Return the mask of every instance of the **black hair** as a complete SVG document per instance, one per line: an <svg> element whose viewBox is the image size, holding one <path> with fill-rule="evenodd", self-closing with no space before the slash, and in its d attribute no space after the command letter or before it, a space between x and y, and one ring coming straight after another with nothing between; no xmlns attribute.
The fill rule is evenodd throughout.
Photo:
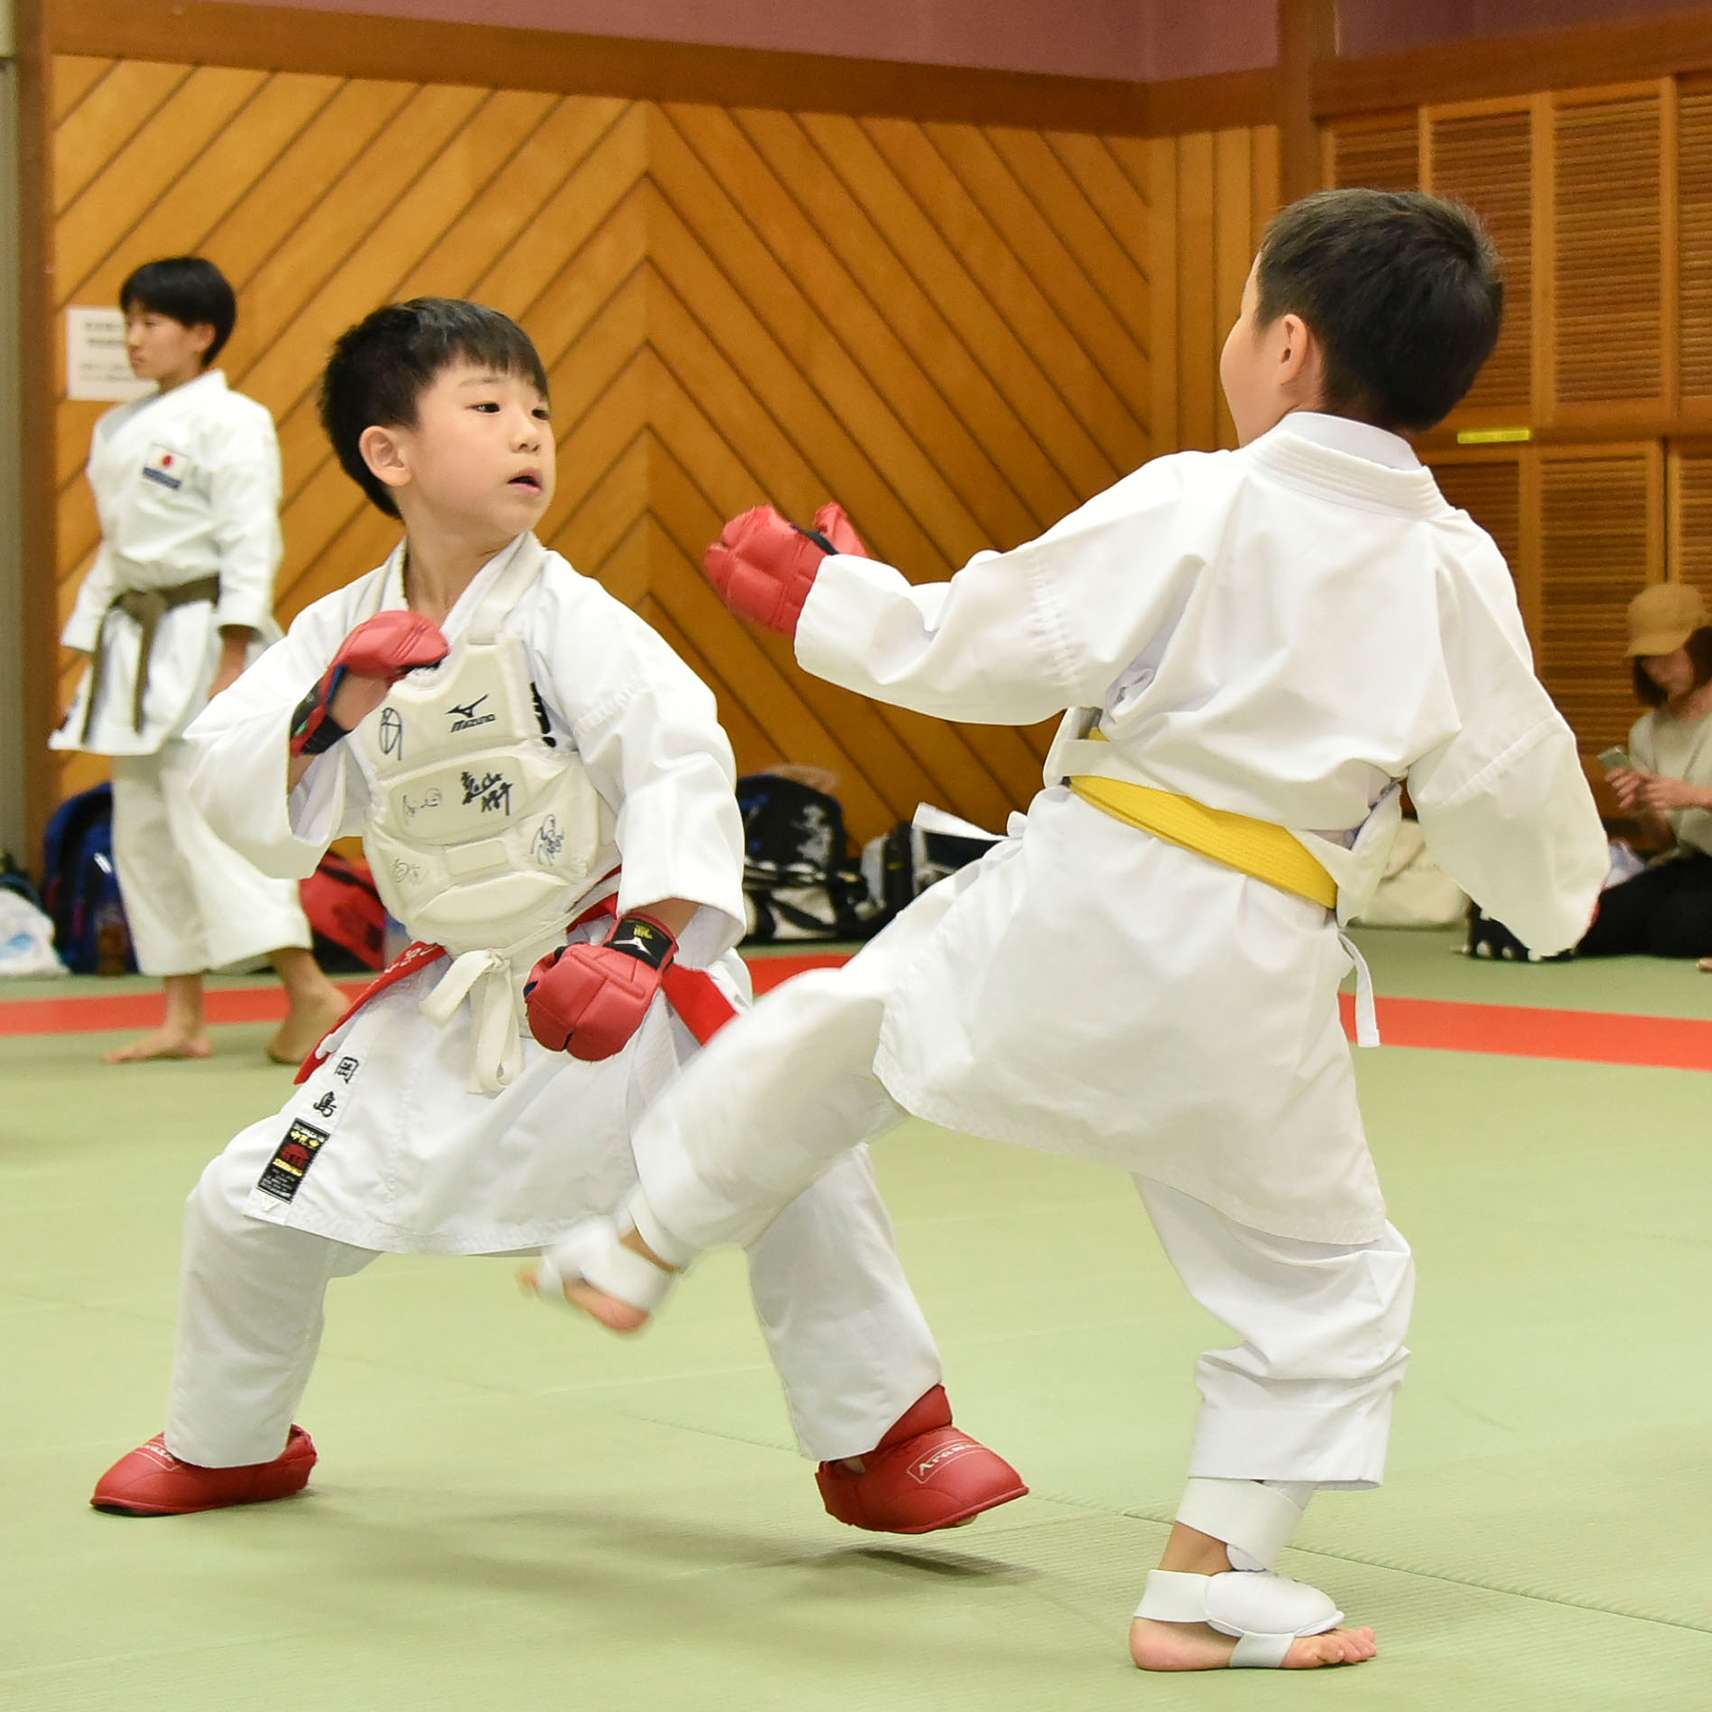
<svg viewBox="0 0 1712 1712"><path fill-rule="evenodd" d="M420 398L445 368L459 361L528 380L545 399L550 394L546 371L532 342L520 326L499 311L464 300L426 297L382 307L339 336L322 377L319 404L320 419L341 465L379 510L395 518L400 515L392 491L369 470L359 446L368 427L414 427Z"/></svg>
<svg viewBox="0 0 1712 1712"><path fill-rule="evenodd" d="M208 368L229 340L236 321L236 300L232 287L216 265L202 257L184 256L155 260L138 267L122 282L118 303L126 315L139 311L164 315L189 327L208 325L214 328L214 338L201 358L202 368Z"/></svg>
<svg viewBox="0 0 1712 1712"><path fill-rule="evenodd" d="M1694 687L1698 688L1712 679L1712 628L1702 626L1691 633L1684 643L1694 670ZM1642 657L1635 657L1632 662L1632 676L1635 695L1640 702L1651 708L1662 706L1668 698L1666 693L1645 670Z"/></svg>
<svg viewBox="0 0 1712 1712"><path fill-rule="evenodd" d="M1393 430L1423 431L1441 421L1466 394L1496 343L1502 320L1504 290L1501 259L1477 215L1464 205L1421 193L1348 189L1317 192L1285 208L1271 221L1259 250L1257 324L1268 327L1284 313L1298 314L1316 336L1324 353L1324 409Z"/></svg>

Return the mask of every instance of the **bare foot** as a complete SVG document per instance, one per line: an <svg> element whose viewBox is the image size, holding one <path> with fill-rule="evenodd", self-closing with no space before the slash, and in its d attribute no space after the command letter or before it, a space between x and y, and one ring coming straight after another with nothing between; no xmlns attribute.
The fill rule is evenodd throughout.
<svg viewBox="0 0 1712 1712"><path fill-rule="evenodd" d="M266 1047L267 1056L275 1062L295 1066L302 1062L331 1028L338 1022L348 1008L345 999L329 986L327 994L314 1004L294 1005Z"/></svg>
<svg viewBox="0 0 1712 1712"><path fill-rule="evenodd" d="M1130 1653L1138 1669L1157 1671L1197 1670L1227 1667L1236 1641L1206 1625L1134 1619L1130 1633ZM1373 1658L1378 1651L1372 1628L1334 1629L1321 1634L1297 1638L1291 1645L1282 1668L1305 1669L1364 1662Z"/></svg>
<svg viewBox="0 0 1712 1712"><path fill-rule="evenodd" d="M103 1055L103 1061L112 1064L168 1060L204 1059L211 1055L211 1040L204 1030L185 1031L169 1025L150 1032L121 1047Z"/></svg>
<svg viewBox="0 0 1712 1712"><path fill-rule="evenodd" d="M606 1293L583 1281L574 1281L564 1284L564 1295L568 1304L587 1314L609 1330L622 1335L633 1334L643 1329L652 1317L649 1313ZM537 1297L540 1274L538 1267L531 1265L518 1270L519 1287L528 1295Z"/></svg>

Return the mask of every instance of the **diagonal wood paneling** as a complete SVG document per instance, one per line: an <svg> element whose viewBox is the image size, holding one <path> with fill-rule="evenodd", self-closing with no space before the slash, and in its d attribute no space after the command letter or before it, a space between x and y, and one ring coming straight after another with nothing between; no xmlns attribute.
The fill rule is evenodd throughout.
<svg viewBox="0 0 1712 1712"><path fill-rule="evenodd" d="M944 577L976 550L1025 540L1152 453L1161 336L1179 361L1233 304L1257 230L1276 197L1276 136L1239 130L1206 138L1210 185L1241 203L1211 217L1210 241L1161 286L1153 260L1161 237L1153 144L1085 133L776 111L65 56L53 66L59 305L110 302L131 267L167 252L209 253L237 286L241 320L224 362L231 381L274 412L285 466L281 619L379 560L394 537L329 458L314 413L318 370L333 336L377 303L419 293L468 296L500 306L527 326L552 374L561 484L541 534L645 614L714 686L744 769L805 760L839 773L851 831L866 837L930 798L993 825L1036 788L1047 730L952 726L869 704L799 672L787 644L730 620L699 575L700 551L727 515L766 498L799 515L836 495L879 553L924 578ZM61 399L54 424L60 606L67 610L98 535L81 467L99 407ZM1197 433L1220 431L1207 351L1195 349ZM61 785L83 784L95 765L71 761ZM1186 443L1175 416L1163 444Z"/></svg>
<svg viewBox="0 0 1712 1712"><path fill-rule="evenodd" d="M1243 287L1264 229L1279 204L1278 131L1273 127L1193 133L1130 146L1132 162L1147 150L1146 181L1151 183L1154 323L1151 375L1155 452L1235 446L1235 432L1218 379L1218 362L1227 333L1239 314Z"/></svg>

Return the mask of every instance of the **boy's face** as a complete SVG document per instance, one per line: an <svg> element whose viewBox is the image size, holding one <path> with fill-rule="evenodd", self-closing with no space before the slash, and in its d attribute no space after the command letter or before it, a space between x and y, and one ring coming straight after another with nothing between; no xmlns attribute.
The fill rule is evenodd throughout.
<svg viewBox="0 0 1712 1712"><path fill-rule="evenodd" d="M362 450L378 477L392 488L412 528L426 522L463 537L479 536L499 543L534 527L550 504L555 489L556 449L547 401L525 376L504 374L459 359L441 370L417 400L417 420L412 427L368 428L361 439Z"/></svg>
<svg viewBox="0 0 1712 1712"><path fill-rule="evenodd" d="M1295 314L1281 314L1264 329L1258 325L1257 259L1244 285L1240 313L1224 344L1219 365L1220 381L1242 446L1270 431L1291 409L1314 409L1317 403L1317 358L1305 323Z"/></svg>
<svg viewBox="0 0 1712 1712"><path fill-rule="evenodd" d="M216 334L212 324L188 325L172 317L133 303L126 310L126 348L133 372L139 379L177 385L201 372L204 357Z"/></svg>

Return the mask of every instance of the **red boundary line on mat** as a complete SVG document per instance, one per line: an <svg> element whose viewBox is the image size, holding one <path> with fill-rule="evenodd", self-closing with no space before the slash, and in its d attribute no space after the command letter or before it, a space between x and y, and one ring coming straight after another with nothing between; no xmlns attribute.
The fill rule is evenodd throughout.
<svg viewBox="0 0 1712 1712"><path fill-rule="evenodd" d="M129 992L120 994L77 994L38 999L0 999L0 1037L92 1032L147 1028L160 1022L164 1005L159 993ZM270 984L252 987L207 989L204 1002L208 1021L215 1025L279 1021L286 1013L283 988ZM848 960L847 952L756 957L748 962L757 995L808 969L834 967ZM335 982L347 1001L356 998L369 984L366 979Z"/></svg>
<svg viewBox="0 0 1712 1712"><path fill-rule="evenodd" d="M1384 1045L1391 1046L1663 1068L1712 1070L1712 1020L1403 998L1377 999L1378 1022ZM1353 1038L1354 998L1340 994L1345 1030Z"/></svg>
<svg viewBox="0 0 1712 1712"><path fill-rule="evenodd" d="M1678 1069L1712 1070L1712 1020L1692 1019L1424 999L1380 998L1377 1002L1380 1031L1387 1046ZM143 993L0 1000L0 1037L107 1031L152 1026L162 1014L159 994ZM285 1015L284 994L277 985L209 989L205 1000L212 1024L276 1021ZM839 966L848 953L761 955L748 961L757 995L806 970ZM1341 999L1345 1029L1353 1038L1353 999L1346 994ZM341 990L353 998L365 983L341 983Z"/></svg>

